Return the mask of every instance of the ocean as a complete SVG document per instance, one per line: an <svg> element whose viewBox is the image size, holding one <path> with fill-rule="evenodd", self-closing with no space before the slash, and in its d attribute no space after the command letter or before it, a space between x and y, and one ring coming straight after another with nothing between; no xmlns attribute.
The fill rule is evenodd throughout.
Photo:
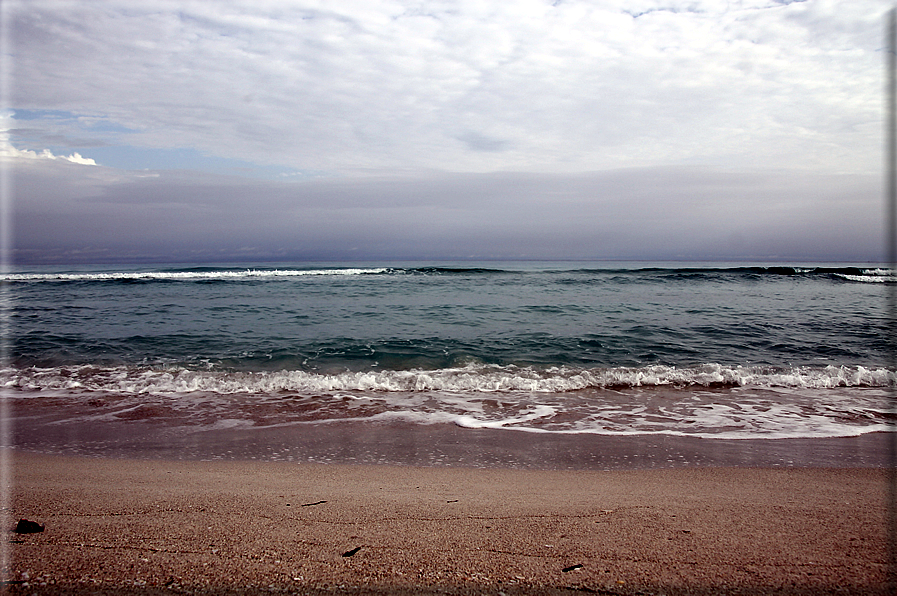
<svg viewBox="0 0 897 596"><path fill-rule="evenodd" d="M683 458L666 452L679 439L730 450L771 443L787 465L789 447L802 441L852 438L893 431L889 393L891 345L887 331L885 290L897 279L883 266L834 264L550 262L283 264L19 267L1 277L7 309L7 362L1 373L14 445L33 450L95 455L130 454L208 459L238 458L448 465L555 465L559 453L575 448L593 458L579 467L614 467L602 453L612 444L615 462L625 461L632 446L668 446L637 465L676 465Z"/></svg>

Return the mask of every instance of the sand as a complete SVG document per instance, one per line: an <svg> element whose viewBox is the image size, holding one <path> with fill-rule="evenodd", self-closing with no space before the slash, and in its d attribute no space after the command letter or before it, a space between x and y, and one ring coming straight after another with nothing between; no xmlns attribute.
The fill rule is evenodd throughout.
<svg viewBox="0 0 897 596"><path fill-rule="evenodd" d="M886 469L803 468L773 469L712 467L625 471L546 471L434 467L178 461L72 457L11 451L14 473L7 520L8 594L242 594L246 593L553 594L864 594L885 593L888 555L886 545ZM11 529L20 517L46 525L41 533L16 534Z"/></svg>

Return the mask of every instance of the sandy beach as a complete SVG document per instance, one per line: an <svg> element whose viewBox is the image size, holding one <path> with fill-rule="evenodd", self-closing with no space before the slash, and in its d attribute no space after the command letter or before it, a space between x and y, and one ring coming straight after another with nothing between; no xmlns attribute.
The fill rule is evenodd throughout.
<svg viewBox="0 0 897 596"><path fill-rule="evenodd" d="M886 469L793 468L783 469L700 467L649 470L557 471L286 463L216 462L89 458L10 451L14 474L7 524L8 594L242 594L246 593L555 594L865 594L886 593ZM18 534L11 531L19 518L45 525L43 533Z"/></svg>

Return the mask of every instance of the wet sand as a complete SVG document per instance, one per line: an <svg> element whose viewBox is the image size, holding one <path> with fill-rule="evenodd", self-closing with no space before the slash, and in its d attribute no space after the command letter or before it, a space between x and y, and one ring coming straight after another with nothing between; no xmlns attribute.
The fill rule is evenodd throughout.
<svg viewBox="0 0 897 596"><path fill-rule="evenodd" d="M18 408L19 417L12 422L14 445L26 451L123 458L187 460L246 460L378 465L575 470L626 470L648 468L693 467L886 467L890 465L893 433L871 433L850 437L765 439L715 439L664 434L646 435L612 435L462 428L454 424L379 423L348 421L336 423L200 429L154 418L138 421L103 418L85 421L83 409L68 410L57 401L46 405L35 401L26 408Z"/></svg>
<svg viewBox="0 0 897 596"><path fill-rule="evenodd" d="M704 467L628 470L528 470L230 461L215 462L71 457L10 451L13 472L5 545L9 567L7 591L13 594L245 594L249 593L550 594L884 594L887 569L886 504L887 471L882 468L799 467L795 468ZM11 529L20 517L45 525L43 533L16 534Z"/></svg>

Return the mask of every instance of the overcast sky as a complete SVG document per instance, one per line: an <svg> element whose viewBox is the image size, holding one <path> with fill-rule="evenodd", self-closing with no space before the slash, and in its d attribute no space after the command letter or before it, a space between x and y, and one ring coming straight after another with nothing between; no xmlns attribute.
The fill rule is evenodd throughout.
<svg viewBox="0 0 897 596"><path fill-rule="evenodd" d="M880 0L460 0L210 1L113 0L3 0L4 89L0 157L5 168L14 257L17 262L435 259L525 258L826 260L877 261L883 253L883 20L890 3Z"/></svg>

